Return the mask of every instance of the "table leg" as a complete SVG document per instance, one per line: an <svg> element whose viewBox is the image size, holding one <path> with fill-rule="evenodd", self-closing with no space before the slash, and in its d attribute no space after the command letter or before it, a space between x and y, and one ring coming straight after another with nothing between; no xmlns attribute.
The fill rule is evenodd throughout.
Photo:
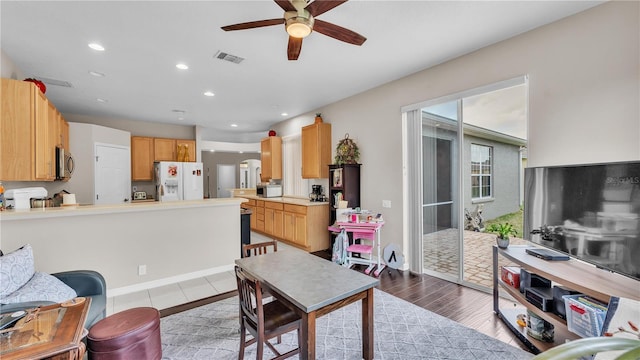
<svg viewBox="0 0 640 360"><path fill-rule="evenodd" d="M374 295L373 288L367 289L367 296L362 299L362 349L363 359L370 360L374 358L374 314L373 307Z"/></svg>
<svg viewBox="0 0 640 360"><path fill-rule="evenodd" d="M300 350L299 358L303 360L315 360L316 340L316 313L317 312L313 311L309 313L302 316L302 335L303 343L299 344Z"/></svg>

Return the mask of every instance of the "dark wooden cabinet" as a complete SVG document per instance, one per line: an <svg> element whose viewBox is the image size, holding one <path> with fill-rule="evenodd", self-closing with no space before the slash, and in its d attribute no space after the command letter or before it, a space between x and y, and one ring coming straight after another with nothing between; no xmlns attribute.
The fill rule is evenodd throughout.
<svg viewBox="0 0 640 360"><path fill-rule="evenodd" d="M344 198L342 199L348 202L347 207L352 208L360 207L360 170L361 164L344 164L342 165L329 165L329 200L330 204L329 208L330 214L330 223L333 224L336 219L335 209L339 206L336 202L336 195L341 192Z"/></svg>

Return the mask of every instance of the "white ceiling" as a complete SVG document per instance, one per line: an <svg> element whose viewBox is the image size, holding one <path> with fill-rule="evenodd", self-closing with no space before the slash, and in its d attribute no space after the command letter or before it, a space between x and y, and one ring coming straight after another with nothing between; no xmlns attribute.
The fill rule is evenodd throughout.
<svg viewBox="0 0 640 360"><path fill-rule="evenodd" d="M350 1L318 17L361 34L368 39L361 47L353 46L315 32L305 39L298 61L287 61L286 51L288 38L283 25L229 32L221 30L221 26L242 22L283 17L283 10L272 1L4 1L0 3L2 52L28 77L42 77L70 82L71 88L49 85L46 94L62 113L187 125L203 126L203 141L254 142L264 136L271 125L492 44L602 3L597 1ZM214 59L218 50L245 58L241 65ZM103 53L88 48L89 42L99 42L107 49ZM185 62L191 69L184 71L175 69L178 62ZM104 73L106 77L91 76L89 70ZM185 110L183 120L172 110ZM206 90L214 91L215 97L203 96ZM106 103L97 102L97 98L106 99Z"/></svg>

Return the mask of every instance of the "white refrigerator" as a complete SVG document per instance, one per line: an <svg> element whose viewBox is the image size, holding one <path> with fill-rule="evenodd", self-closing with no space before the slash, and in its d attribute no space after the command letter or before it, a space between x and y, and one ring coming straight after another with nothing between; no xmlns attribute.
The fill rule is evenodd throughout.
<svg viewBox="0 0 640 360"><path fill-rule="evenodd" d="M203 199L203 164L199 162L181 162L163 161L154 163L154 170L156 186L156 201L162 201L197 200Z"/></svg>

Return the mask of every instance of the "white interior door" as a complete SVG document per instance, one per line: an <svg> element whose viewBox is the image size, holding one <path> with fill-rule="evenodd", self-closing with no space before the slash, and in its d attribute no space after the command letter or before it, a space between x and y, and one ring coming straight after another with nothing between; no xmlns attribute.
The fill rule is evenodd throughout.
<svg viewBox="0 0 640 360"><path fill-rule="evenodd" d="M225 165L217 164L217 198L227 198L231 197L231 193L230 189L236 188L236 165Z"/></svg>
<svg viewBox="0 0 640 360"><path fill-rule="evenodd" d="M96 144L95 149L95 189L94 204L119 204L130 200L131 179L130 174L130 148L111 145Z"/></svg>

